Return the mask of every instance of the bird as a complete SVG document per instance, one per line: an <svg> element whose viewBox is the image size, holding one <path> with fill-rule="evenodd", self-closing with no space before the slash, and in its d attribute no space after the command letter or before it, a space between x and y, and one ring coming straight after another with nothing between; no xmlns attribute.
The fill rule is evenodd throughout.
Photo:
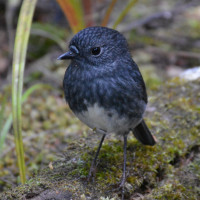
<svg viewBox="0 0 200 200"><path fill-rule="evenodd" d="M143 144L152 146L156 144L156 139L151 133L143 118L146 108L148 102L146 88L142 75L137 65L132 58L127 41L123 35L116 30L110 28L98 26L88 27L75 34L69 44L69 50L58 57L57 60L64 60L69 59L71 61L65 72L63 83L64 92L66 101L77 118L89 127L102 135L97 151L92 162L88 177L93 177L99 153L106 135L114 133L123 137L124 141L123 151L124 151L123 160L123 172L121 182L119 186L122 190L122 196L124 197L126 174L127 137L130 132L133 132L134 136Z"/></svg>

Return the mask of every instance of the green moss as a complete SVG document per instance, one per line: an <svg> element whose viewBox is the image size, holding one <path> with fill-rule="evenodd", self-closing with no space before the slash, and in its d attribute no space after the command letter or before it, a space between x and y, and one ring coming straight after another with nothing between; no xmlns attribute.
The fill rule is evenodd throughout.
<svg viewBox="0 0 200 200"><path fill-rule="evenodd" d="M152 147L142 145L130 134L128 139L127 154L127 171L128 173L126 185L126 194L127 199L136 193L142 193L145 199L196 199L200 194L199 186L200 170L200 160L199 155L200 141L199 137L200 123L199 101L200 93L199 89L200 81L190 82L186 82L179 79L173 79L160 89L155 91L155 95L150 98L149 106L155 110L154 112L147 112L145 116L146 121L152 132L156 136L158 143ZM111 192L121 180L123 164L123 142L114 135L108 136L105 141L100 152L96 174L95 181L87 183L86 179L88 174L93 157L97 149L99 136L89 132L82 137L73 135L67 140L67 147L65 155L63 159L53 163L53 169L47 168L43 170L34 178L29 180L25 186L20 186L15 189L2 194L8 199L14 197L18 199L31 192L39 193L47 188L56 188L69 191L73 194L73 199L80 199L81 194L94 199L99 199L103 196L113 197L120 196L120 192Z"/></svg>
<svg viewBox="0 0 200 200"><path fill-rule="evenodd" d="M160 77L157 71L157 68L154 66L150 65L146 65L142 64L142 68L141 66L140 69L146 84L148 90L155 90L159 88L163 81Z"/></svg>

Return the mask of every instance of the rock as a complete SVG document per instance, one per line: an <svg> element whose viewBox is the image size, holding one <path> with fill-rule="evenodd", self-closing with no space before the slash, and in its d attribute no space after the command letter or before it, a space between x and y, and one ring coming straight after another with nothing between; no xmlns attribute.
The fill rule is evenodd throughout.
<svg viewBox="0 0 200 200"><path fill-rule="evenodd" d="M186 81L183 79L175 78L167 83L159 89L155 90L149 98L149 108L154 108L147 110L145 117L146 121L152 132L158 140L158 143L152 147L142 145L134 138L132 134L129 134L127 152L127 178L125 195L125 199L138 199L140 198L148 200L159 199L185 199L196 200L200 195L200 174L200 106L200 80L190 81ZM87 183L87 177L92 159L97 148L98 141L100 136L90 133L81 137L74 135L67 144L68 148L63 158L55 162L51 163L52 167L47 167L39 172L38 175L28 180L26 184L22 185L0 194L0 200L29 199L36 200L45 199L121 199L121 190L114 190L118 185L122 174L123 156L123 144L122 140L114 135L108 136L104 143L100 153L96 174L94 182Z"/></svg>
<svg viewBox="0 0 200 200"><path fill-rule="evenodd" d="M191 68L184 71L179 75L179 77L184 79L187 80L191 81L194 80L200 79L200 67L193 67L195 68Z"/></svg>

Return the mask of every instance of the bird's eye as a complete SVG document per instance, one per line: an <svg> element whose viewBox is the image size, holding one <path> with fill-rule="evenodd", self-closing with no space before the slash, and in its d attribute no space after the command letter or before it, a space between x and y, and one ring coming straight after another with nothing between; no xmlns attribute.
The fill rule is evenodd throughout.
<svg viewBox="0 0 200 200"><path fill-rule="evenodd" d="M99 47L95 47L91 49L91 53L94 55L99 55L101 51L101 48Z"/></svg>

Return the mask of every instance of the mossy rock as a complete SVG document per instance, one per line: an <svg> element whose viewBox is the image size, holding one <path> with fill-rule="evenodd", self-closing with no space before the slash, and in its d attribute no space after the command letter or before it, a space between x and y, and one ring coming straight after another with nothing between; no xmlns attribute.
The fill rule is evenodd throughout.
<svg viewBox="0 0 200 200"><path fill-rule="evenodd" d="M146 121L152 132L156 136L158 143L152 147L142 145L129 133L127 152L127 179L125 187L125 199L169 199L183 199L196 200L200 195L200 95L200 80L188 82L176 78L168 82L149 97L149 105L145 117ZM116 190L122 174L123 158L123 144L122 139L113 135L109 135L104 143L100 153L95 179L87 183L87 177L91 162L95 152L100 136L89 132L88 134L81 137L75 136L69 138L67 151L63 153L63 158L53 163L48 167L42 170L25 184L12 189L1 194L0 199L4 200L13 199L29 199L33 200L48 199L54 199L58 200L69 199L80 199L84 200L89 199L120 199L121 195L121 190Z"/></svg>

